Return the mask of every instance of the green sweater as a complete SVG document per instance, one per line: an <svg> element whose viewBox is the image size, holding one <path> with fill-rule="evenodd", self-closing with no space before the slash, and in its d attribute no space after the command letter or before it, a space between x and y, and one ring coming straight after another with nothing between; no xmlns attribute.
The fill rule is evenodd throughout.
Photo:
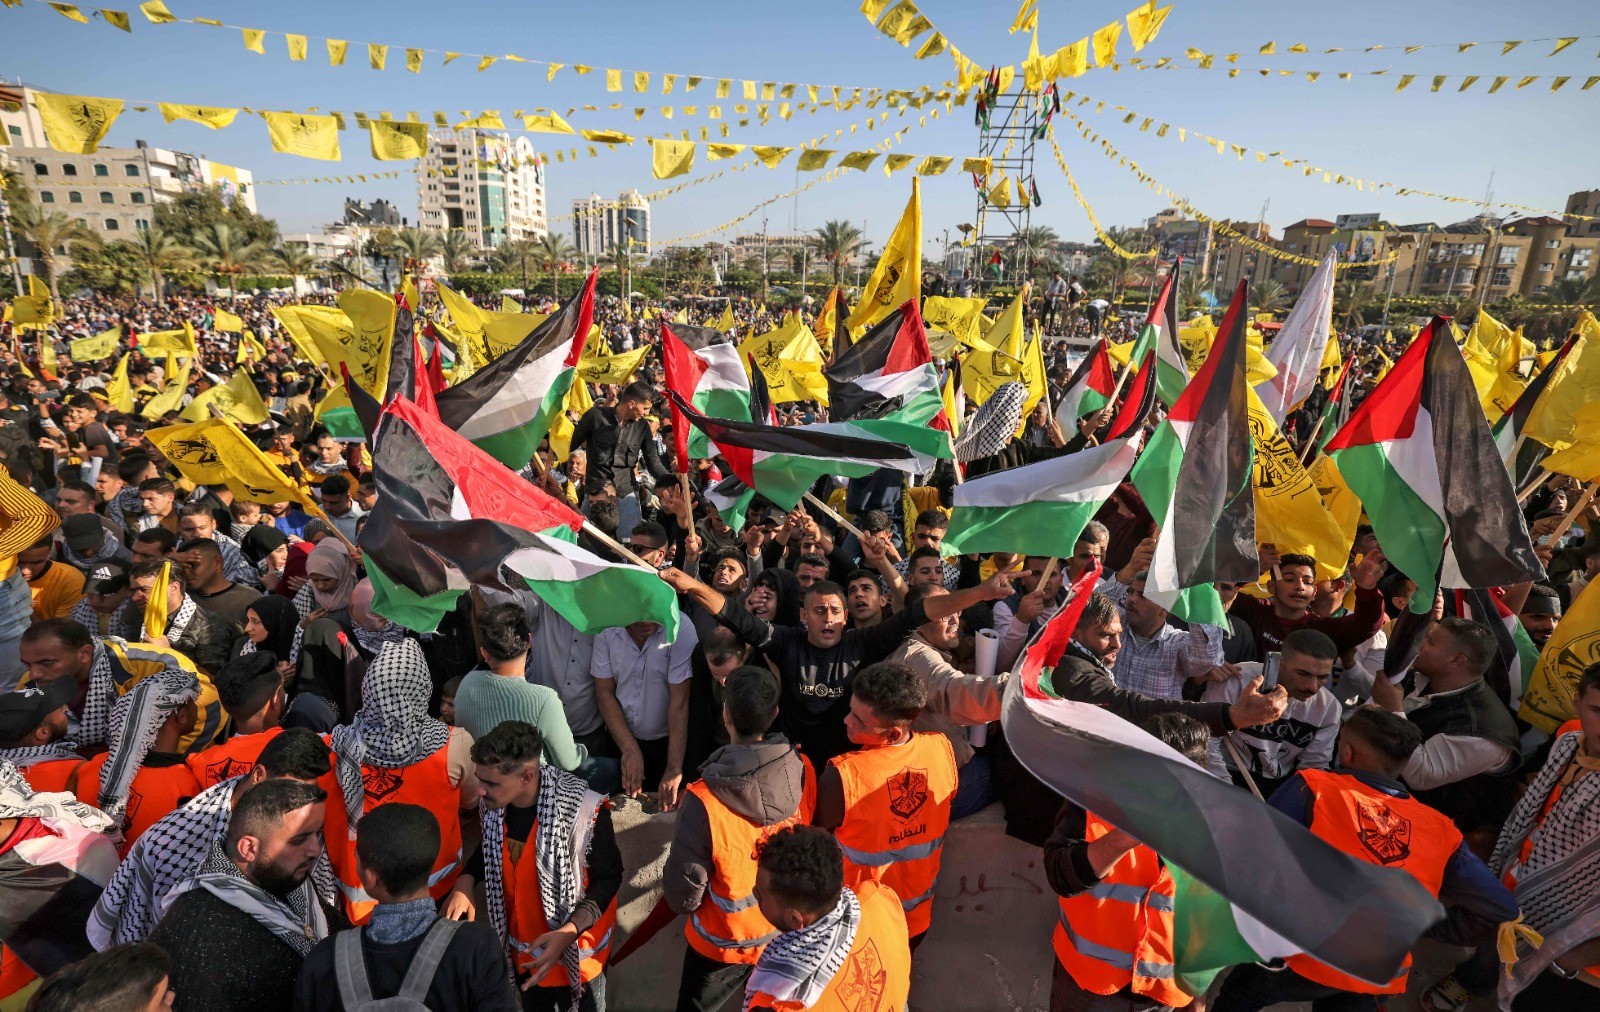
<svg viewBox="0 0 1600 1012"><path fill-rule="evenodd" d="M588 756L586 748L574 741L560 698L555 690L528 682L523 677L497 675L484 669L474 669L462 678L455 697L455 722L477 740L502 722L509 720L523 721L536 727L544 740L544 762L568 771L576 769Z"/></svg>

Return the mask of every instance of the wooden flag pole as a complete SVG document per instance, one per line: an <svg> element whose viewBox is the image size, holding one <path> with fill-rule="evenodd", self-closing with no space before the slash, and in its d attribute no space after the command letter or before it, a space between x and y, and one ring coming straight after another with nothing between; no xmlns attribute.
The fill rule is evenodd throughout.
<svg viewBox="0 0 1600 1012"><path fill-rule="evenodd" d="M1248 787L1258 800L1265 801L1264 796L1249 772L1247 764L1229 735L1224 735L1221 740L1235 762L1236 767L1242 775Z"/></svg>
<svg viewBox="0 0 1600 1012"><path fill-rule="evenodd" d="M1047 563L1039 579L1036 589L1040 589L1046 586L1054 571L1058 560L1054 556L1047 560Z"/></svg>
<svg viewBox="0 0 1600 1012"><path fill-rule="evenodd" d="M1546 469L1541 468L1539 473L1533 481L1517 495L1517 501L1519 505L1523 504L1552 477L1553 473Z"/></svg>
<svg viewBox="0 0 1600 1012"><path fill-rule="evenodd" d="M603 532L586 519L582 523L582 529L634 564L652 572L656 572L658 568L646 562L629 548Z"/></svg>
<svg viewBox="0 0 1600 1012"><path fill-rule="evenodd" d="M808 491L804 495L804 499L818 508L831 518L844 529L853 534L860 540L865 540L866 536L862 531L825 503Z"/></svg>
<svg viewBox="0 0 1600 1012"><path fill-rule="evenodd" d="M1549 537L1546 544L1554 546L1574 523L1578 517L1590 504L1600 490L1600 479L1589 483L1584 492L1562 520L1560 524Z"/></svg>

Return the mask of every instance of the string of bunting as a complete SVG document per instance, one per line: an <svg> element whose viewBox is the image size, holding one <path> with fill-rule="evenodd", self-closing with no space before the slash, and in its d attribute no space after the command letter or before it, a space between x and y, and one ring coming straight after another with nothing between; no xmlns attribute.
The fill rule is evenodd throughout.
<svg viewBox="0 0 1600 1012"><path fill-rule="evenodd" d="M1494 47L1500 47L1499 56L1507 56L1525 44L1551 42L1555 45L1545 58L1553 57L1567 50L1581 40L1600 39L1600 35L1582 35L1565 37L1545 37L1521 40L1501 40L1414 44L1374 44L1359 46L1314 49L1303 43L1295 43L1279 49L1276 40L1264 42L1257 48L1257 55L1328 55L1341 53L1364 54L1376 52L1400 52L1405 55L1432 49L1454 49L1457 54L1464 54L1478 47L1484 47L1484 52L1492 52ZM1208 56L1216 56L1191 47L1184 53L1187 59L1198 60ZM1241 53L1231 53L1222 57L1229 62L1235 62Z"/></svg>
<svg viewBox="0 0 1600 1012"><path fill-rule="evenodd" d="M1198 220L1210 224L1214 230L1240 245L1278 260L1314 267L1321 263L1317 259L1287 252L1242 233L1224 221L1207 215L1197 209L1187 199L1164 186L1120 153L1104 139L1099 138L1099 149L1109 160L1127 169L1141 182ZM1397 255L1384 259L1360 263L1336 263L1336 271L1358 266L1381 266L1396 261ZM1077 125L1085 142L1094 145L1089 136L1092 132L1085 123L1069 110L1064 108L1065 114ZM1052 126L1048 134L1052 147L1056 151L1058 160L1062 160Z"/></svg>
<svg viewBox="0 0 1600 1012"><path fill-rule="evenodd" d="M1103 246L1117 256L1127 260L1137 260L1148 259L1157 255L1157 251L1136 252L1123 247L1114 240L1101 225L1097 215L1080 188L1059 147L1056 143L1052 132L1049 136L1054 157L1069 186Z"/></svg>
<svg viewBox="0 0 1600 1012"><path fill-rule="evenodd" d="M265 40L269 37L284 39L286 54L292 62L306 62L312 43L322 42L331 66L344 66L352 46L366 52L368 66L374 70L386 70L390 51L403 55L403 66L408 72L421 73L426 59L442 57L442 66L463 59L476 60L479 73L498 63L523 64L544 68L547 82L552 82L561 70L567 69L580 78L600 70L609 91L621 91L626 80L637 93L649 93L653 79L660 82L662 94L672 94L681 80L685 92L693 92L704 83L714 83L718 99L728 97L736 84L747 100L769 100L774 95L790 98L800 89L805 89L810 102L819 102L824 92L832 93L832 102L858 103L866 97L909 96L915 92L866 86L753 80L683 72L660 72L631 68L606 68L575 62L562 62L508 53L480 53L365 41L336 39L309 33L295 33L246 27L207 17L185 18L173 14L162 0L148 0L138 6L147 23L159 26L180 24L239 32L246 51L266 56ZM125 11L92 8L95 15L110 25L132 35L134 22ZM77 5L46 0L32 0L55 10L71 21L87 25L92 21ZM6 6L21 6L16 0L5 0Z"/></svg>
<svg viewBox="0 0 1600 1012"><path fill-rule="evenodd" d="M1356 72L1348 71L1329 72L1271 68L1243 68L1235 66L1227 68L1226 78L1232 79L1254 74L1264 79L1281 78L1303 78L1308 83L1335 79L1348 82L1364 77L1386 77L1392 74L1398 76L1395 92L1404 91L1419 78L1431 78L1430 92L1441 92L1447 83L1458 82L1456 93L1466 92L1481 81L1488 79L1487 94L1496 94L1507 84L1515 80L1514 92L1540 81L1550 81L1550 93L1558 92L1574 79L1574 75L1477 75L1404 73L1395 68ZM1216 69L1213 54L1202 54L1197 62L1187 65L1175 63L1171 58L1162 58L1152 65L1136 59L1110 68L1114 71L1128 69L1140 71L1207 70ZM1577 90L1586 91L1600 83L1600 74L1584 77L1584 84Z"/></svg>
<svg viewBox="0 0 1600 1012"><path fill-rule="evenodd" d="M1103 115L1108 112L1121 113L1120 122L1130 127L1138 120L1137 131L1147 133L1155 126L1154 135L1165 139L1175 132L1180 143L1191 137L1199 139L1222 154L1231 149L1242 162L1246 153L1253 154L1256 164L1277 163L1287 170L1299 170L1303 176L1321 175L1325 183L1352 186L1358 190L1392 191L1398 195L1428 198L1456 204L1482 206L1483 200L1439 193L1386 181L1372 180L1323 167L1301 158L1293 158L1281 151L1264 151L1228 142L1193 129L1173 126L1120 104L1113 105L1080 92L1067 92L1061 97L1064 105L1077 98L1076 106L1083 108L1093 101L1095 113ZM1496 200L1497 205L1527 213L1565 216L1578 220L1600 220L1596 217L1518 203Z"/></svg>
<svg viewBox="0 0 1600 1012"><path fill-rule="evenodd" d="M664 247L696 241L710 235L728 230L742 223L764 208L772 204L801 194L820 184L833 181L845 174L843 169L836 168L792 190L767 198L742 214L724 223L705 229L664 240L653 240L653 245Z"/></svg>

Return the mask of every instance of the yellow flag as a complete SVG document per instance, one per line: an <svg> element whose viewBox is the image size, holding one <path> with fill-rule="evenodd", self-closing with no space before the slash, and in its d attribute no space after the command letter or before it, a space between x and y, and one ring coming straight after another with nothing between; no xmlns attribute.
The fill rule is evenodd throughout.
<svg viewBox="0 0 1600 1012"><path fill-rule="evenodd" d="M371 143L371 155L378 160L415 160L425 156L428 148L426 124L378 120L369 120L368 124Z"/></svg>
<svg viewBox="0 0 1600 1012"><path fill-rule="evenodd" d="M1579 676L1589 666L1600 661L1600 638L1593 634L1600 621L1600 580L1592 580L1577 596L1546 643L1528 684L1518 716L1537 728L1551 734L1564 722L1574 717L1573 695Z"/></svg>
<svg viewBox="0 0 1600 1012"><path fill-rule="evenodd" d="M1341 541L1347 544L1353 544L1362 512L1362 504L1346 482L1333 459L1325 454L1319 454L1313 462L1309 473L1324 504L1339 526Z"/></svg>
<svg viewBox="0 0 1600 1012"><path fill-rule="evenodd" d="M259 503L298 502L304 505L310 501L306 492L290 479L232 423L224 419L208 418L198 422L151 429L145 436L184 476L198 485L226 485L237 499Z"/></svg>
<svg viewBox="0 0 1600 1012"><path fill-rule="evenodd" d="M628 382L643 361L650 348L646 345L629 352L590 355L586 352L580 359L576 368L576 376L587 382L620 385Z"/></svg>
<svg viewBox="0 0 1600 1012"><path fill-rule="evenodd" d="M329 38L325 40L330 66L340 66L344 64L347 56L348 42Z"/></svg>
<svg viewBox="0 0 1600 1012"><path fill-rule="evenodd" d="M1507 412L1529 382L1519 374L1525 342L1521 334L1495 319L1482 307L1462 347L1463 354L1487 419L1492 425Z"/></svg>
<svg viewBox="0 0 1600 1012"><path fill-rule="evenodd" d="M797 162L797 169L804 171L815 171L824 168L833 154L834 150L814 149L803 149Z"/></svg>
<svg viewBox="0 0 1600 1012"><path fill-rule="evenodd" d="M508 296L503 295L501 311L507 313L518 313L522 312L522 308L520 304Z"/></svg>
<svg viewBox="0 0 1600 1012"><path fill-rule="evenodd" d="M146 356L163 352L193 357L198 354L195 336L191 326L186 323L179 329L147 333L138 335L138 347Z"/></svg>
<svg viewBox="0 0 1600 1012"><path fill-rule="evenodd" d="M579 134L586 140L598 143L613 144L620 144L631 143L634 139L632 135L613 130L597 129L580 129Z"/></svg>
<svg viewBox="0 0 1600 1012"><path fill-rule="evenodd" d="M230 312L219 308L213 312L213 330L220 332L226 332L239 333L243 331L243 322L241 318Z"/></svg>
<svg viewBox="0 0 1600 1012"><path fill-rule="evenodd" d="M953 158L949 156L938 156L930 155L925 157L915 170L916 176L938 176L947 170L953 162Z"/></svg>
<svg viewBox="0 0 1600 1012"><path fill-rule="evenodd" d="M312 305L290 305L271 309L273 314L283 326L300 357L320 366L328 364L317 341L311 335L310 328L313 324L325 327L341 327L347 331L350 327L350 321L343 311L335 307Z"/></svg>
<svg viewBox="0 0 1600 1012"><path fill-rule="evenodd" d="M1136 51L1140 51L1155 38L1172 7L1170 5L1158 9L1154 0L1151 0L1146 4L1127 13L1126 18L1129 30L1129 37Z"/></svg>
<svg viewBox="0 0 1600 1012"><path fill-rule="evenodd" d="M1572 442L1562 449L1553 452L1540 462L1543 467L1555 473L1569 475L1585 482L1600 479L1600 401L1592 401L1576 410L1572 419L1574 426Z"/></svg>
<svg viewBox="0 0 1600 1012"><path fill-rule="evenodd" d="M1072 44L1061 48L1055 54L1055 69L1059 76L1072 78L1084 75L1088 69L1089 39L1083 38Z"/></svg>
<svg viewBox="0 0 1600 1012"><path fill-rule="evenodd" d="M657 138L650 141L652 148L652 163L654 178L665 179L687 174L693 167L696 148L695 143Z"/></svg>
<svg viewBox="0 0 1600 1012"><path fill-rule="evenodd" d="M397 308L394 299L384 293L363 289L342 292L336 301L351 321L349 336L341 335L341 348L335 349L324 346L323 351L330 361L344 360L352 379L363 389L380 401L385 396L394 324Z"/></svg>
<svg viewBox="0 0 1600 1012"><path fill-rule="evenodd" d="M215 386L194 398L179 416L187 421L200 421L210 417L210 406L214 405L227 419L242 425L258 425L271 419L267 409L248 371L235 371L227 383Z"/></svg>
<svg viewBox="0 0 1600 1012"><path fill-rule="evenodd" d="M29 295L14 297L11 307L11 322L18 325L29 324L46 327L57 319L56 307L48 287L35 275L29 275Z"/></svg>
<svg viewBox="0 0 1600 1012"><path fill-rule="evenodd" d="M249 51L264 55L264 31L259 29L244 28L241 31L245 48Z"/></svg>
<svg viewBox="0 0 1600 1012"><path fill-rule="evenodd" d="M83 363L93 362L108 358L116 352L122 336L122 328L119 326L90 337L69 341L69 354L74 362Z"/></svg>
<svg viewBox="0 0 1600 1012"><path fill-rule="evenodd" d="M987 300L980 297L967 298L932 296L923 299L922 315L931 346L936 342L934 333L947 334L957 342L971 346L982 338L984 326L982 316ZM943 354L935 350L935 358L947 357L954 347L947 347Z"/></svg>
<svg viewBox="0 0 1600 1012"><path fill-rule="evenodd" d="M749 338L739 345L738 352L748 371L752 355L767 382L773 403L812 400L827 404L827 382L823 374L824 360L822 350L812 332L798 317L791 315L776 330Z"/></svg>
<svg viewBox="0 0 1600 1012"><path fill-rule="evenodd" d="M124 413L132 412L134 403L131 385L128 376L129 361L131 352L123 355L106 386L104 392L106 399L115 410Z"/></svg>
<svg viewBox="0 0 1600 1012"><path fill-rule="evenodd" d="M864 288L861 299L847 322L847 327L853 332L876 323L908 301L920 302L922 234L919 181L913 176L911 196L900 219L885 245L883 252Z"/></svg>
<svg viewBox="0 0 1600 1012"><path fill-rule="evenodd" d="M160 571L150 590L143 614L142 632L144 640L148 642L165 635L169 618L169 585L171 578L171 561L163 561Z"/></svg>
<svg viewBox="0 0 1600 1012"><path fill-rule="evenodd" d="M33 92L33 101L39 113L50 146L57 151L79 154L90 154L98 151L98 146L120 114L124 106L123 100L117 99Z"/></svg>
<svg viewBox="0 0 1600 1012"><path fill-rule="evenodd" d="M331 116L281 112L263 112L273 149L278 152L320 160L341 161L341 155L336 120Z"/></svg>
<svg viewBox="0 0 1600 1012"><path fill-rule="evenodd" d="M302 62L306 60L308 49L307 37L302 34L295 34L291 33L286 35L286 44L291 61Z"/></svg>
<svg viewBox="0 0 1600 1012"><path fill-rule="evenodd" d="M540 132L564 134L573 134L577 132L558 114L552 111L547 116L527 115L523 117L524 129L531 132Z"/></svg>
<svg viewBox="0 0 1600 1012"><path fill-rule="evenodd" d="M752 146L750 149L765 166L770 169L776 168L781 161L792 151L793 147Z"/></svg>
<svg viewBox="0 0 1600 1012"><path fill-rule="evenodd" d="M1107 24L1093 34L1092 44L1096 62L1096 66L1103 67L1108 65L1114 61L1116 56L1116 47L1121 29L1121 22L1114 21Z"/></svg>
<svg viewBox="0 0 1600 1012"><path fill-rule="evenodd" d="M732 309L731 299L725 304L721 315L718 320L714 325L714 329L724 333L733 330L737 325Z"/></svg>
<svg viewBox="0 0 1600 1012"><path fill-rule="evenodd" d="M594 404L586 382L578 381L572 383L567 392L562 411L556 413L551 422L548 436L551 448L557 462L563 463L569 459L571 440L575 430L575 425L568 413L576 413L580 418Z"/></svg>
<svg viewBox="0 0 1600 1012"><path fill-rule="evenodd" d="M1587 309L1580 313L1572 348L1556 368L1544 390L1532 406L1523 430L1529 437L1556 450L1564 449L1576 440L1576 412L1585 405L1600 400L1600 323Z"/></svg>
<svg viewBox="0 0 1600 1012"><path fill-rule="evenodd" d="M182 407L189 383L190 369L186 367L180 371L175 369L168 371L168 378L165 387L147 402L139 412L140 416L148 420L155 421L160 419L168 413L177 411Z"/></svg>
<svg viewBox="0 0 1600 1012"><path fill-rule="evenodd" d="M1009 34L1015 34L1020 31L1036 31L1038 26L1038 0L1023 0L1009 29Z"/></svg>
<svg viewBox="0 0 1600 1012"><path fill-rule="evenodd" d="M1023 365L1021 379L1029 392L1024 402L1022 419L1016 434L1019 438L1029 415L1037 404L1048 394L1048 383L1043 353L1044 340L1041 331L1036 324L1032 337L1027 342L1023 357Z"/></svg>
<svg viewBox="0 0 1600 1012"><path fill-rule="evenodd" d="M61 2L50 2L47 4L69 19L85 24L89 23L89 19L74 5Z"/></svg>
<svg viewBox="0 0 1600 1012"><path fill-rule="evenodd" d="M1247 390L1249 401L1249 425L1255 447L1253 478L1257 541L1274 544L1280 553L1308 554L1317 560L1317 580L1335 579L1343 572L1355 531L1346 539L1339 523L1322 502L1316 485L1252 388Z"/></svg>
<svg viewBox="0 0 1600 1012"><path fill-rule="evenodd" d="M171 23L177 20L166 7L163 0L148 0L140 5L140 10L150 23L157 24Z"/></svg>
<svg viewBox="0 0 1600 1012"><path fill-rule="evenodd" d="M982 339L973 341L974 350L962 359L962 384L972 405L981 405L1001 386L1010 382L1023 382L1024 358L1026 347L1023 316L1027 305L1028 286L1024 285L1004 311L997 317Z"/></svg>
<svg viewBox="0 0 1600 1012"><path fill-rule="evenodd" d="M1011 180L1002 170L1000 174L1000 181L990 189L987 195L988 202L992 205L1001 208L1008 208L1011 203Z"/></svg>
<svg viewBox="0 0 1600 1012"><path fill-rule="evenodd" d="M369 56L369 65L372 70L385 70L387 51L387 45L372 43L367 45Z"/></svg>
<svg viewBox="0 0 1600 1012"><path fill-rule="evenodd" d="M441 284L436 287L441 300L450 317L457 347L472 363L473 367L479 367L489 361L490 357L485 347L484 331L488 323L487 314L464 296Z"/></svg>
<svg viewBox="0 0 1600 1012"><path fill-rule="evenodd" d="M157 103L166 122L170 123L181 120L199 123L213 129L225 128L232 123L240 110L236 108L214 107L168 103Z"/></svg>

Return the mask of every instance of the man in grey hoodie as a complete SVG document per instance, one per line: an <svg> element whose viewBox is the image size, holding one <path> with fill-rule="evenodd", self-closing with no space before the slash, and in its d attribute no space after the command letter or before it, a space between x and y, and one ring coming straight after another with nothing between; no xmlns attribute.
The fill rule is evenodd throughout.
<svg viewBox="0 0 1600 1012"><path fill-rule="evenodd" d="M716 1012L743 994L746 979L766 944L779 933L762 915L753 895L757 867L755 856L763 840L784 826L811 821L817 780L809 764L783 735L767 733L777 715L780 691L776 677L768 670L744 665L730 673L723 688L723 719L731 743L714 752L701 769L701 779L689 785L682 802L663 877L666 904L675 912L689 914L684 933L688 942L677 1004L678 1012Z"/></svg>

